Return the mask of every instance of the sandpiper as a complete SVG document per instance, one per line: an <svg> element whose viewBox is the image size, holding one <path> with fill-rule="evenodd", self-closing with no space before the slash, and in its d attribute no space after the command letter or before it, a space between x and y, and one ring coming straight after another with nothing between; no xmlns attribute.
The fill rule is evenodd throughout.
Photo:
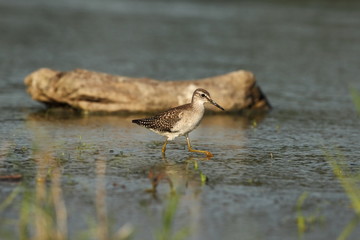
<svg viewBox="0 0 360 240"><path fill-rule="evenodd" d="M209 92L201 88L199 88L194 91L191 103L190 103L173 108L148 118L131 120L132 122L145 127L151 130L156 133L166 137L166 139L162 147L162 153L165 154L167 142L179 136L185 136L187 142L188 150L191 152L197 152L206 154L207 157L213 157L213 154L208 151L202 150L196 150L191 147L189 136L189 133L195 129L199 124L204 114L205 108L204 104L208 102L221 109L221 110L225 110L221 106L216 103L210 96Z"/></svg>

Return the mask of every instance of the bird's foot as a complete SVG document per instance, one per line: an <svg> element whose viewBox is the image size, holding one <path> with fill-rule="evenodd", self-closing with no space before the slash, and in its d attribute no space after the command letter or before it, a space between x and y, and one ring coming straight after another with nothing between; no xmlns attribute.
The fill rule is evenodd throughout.
<svg viewBox="0 0 360 240"><path fill-rule="evenodd" d="M211 152L207 151L204 151L204 152L208 158L210 158L214 156Z"/></svg>
<svg viewBox="0 0 360 240"><path fill-rule="evenodd" d="M207 158L210 158L214 156L211 152L203 150L196 150L191 148L187 149L191 152L196 152L205 154Z"/></svg>

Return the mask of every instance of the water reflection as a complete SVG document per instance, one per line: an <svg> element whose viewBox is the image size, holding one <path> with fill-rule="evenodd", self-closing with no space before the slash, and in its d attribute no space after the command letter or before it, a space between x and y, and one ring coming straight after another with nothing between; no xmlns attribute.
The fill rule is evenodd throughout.
<svg viewBox="0 0 360 240"><path fill-rule="evenodd" d="M157 201L166 200L171 203L176 200L177 203L175 209L171 209L165 208L165 211L169 211L186 212L187 216L187 225L183 227L183 231L187 231L195 240L200 230L200 218L202 214L202 190L209 180L208 176L202 172L201 165L203 161L207 161L207 158L189 157L180 161L171 159L163 156L163 162L154 165L150 167L148 176L152 188L148 190Z"/></svg>
<svg viewBox="0 0 360 240"><path fill-rule="evenodd" d="M53 142L57 141L58 144L65 144L77 141L85 142L89 148L93 148L93 152L102 153L100 152L112 150L120 152L124 155L131 157L136 155L137 157L146 158L148 154L158 153L161 156L161 146L157 143L161 138L161 145L164 139L131 123L132 119L137 118L142 116L126 115L103 115L95 114L85 115L75 111L63 109L61 110L41 111L27 115L27 121L33 125L32 131L39 127L47 129L51 134ZM259 126L266 115L258 113L248 113L244 115L229 114L227 115L218 114L212 115L206 115L197 129L190 134L194 148L208 150L213 153L216 157L231 157L238 153L240 149L245 149L247 140L246 130ZM169 143L167 154L174 154L173 147L184 149L181 154L187 154L186 141L182 136Z"/></svg>
<svg viewBox="0 0 360 240"><path fill-rule="evenodd" d="M55 150L51 140L49 132L35 124L31 124L28 126L34 130L33 145L37 147L32 150L32 161L35 166L33 174L12 191L11 196L15 194L17 198L12 197L11 203L7 200L7 204L19 210L12 221L4 218L3 225L10 229L14 229L18 228L19 231L13 231L14 236L8 239L30 239L47 240L52 239L59 240L63 240L81 237L83 239L93 239L93 235L98 239L117 239L124 240L129 239L133 231L132 226L128 224L116 228L117 231L113 232L113 225L109 223L109 216L107 204L108 197L106 192L107 170L107 161L100 157L94 162L96 183L94 187L95 193L90 200L95 203L89 207L95 209L95 216L85 214L79 211L73 212L69 211L69 203L65 199L67 186L63 179L68 177L65 166L55 155ZM77 229L71 233L76 235L71 237L67 227L72 227L69 219L75 217L79 221L85 219L94 223L86 229ZM0 234L4 229L0 227Z"/></svg>
<svg viewBox="0 0 360 240"><path fill-rule="evenodd" d="M170 159L163 155L162 158L162 163L155 164L154 166L150 167L148 177L151 183L152 187L149 192L157 194L159 184L163 182L168 184L170 192L182 192L188 189L192 190L197 192L203 185L207 183L208 179L206 175L202 173L201 168L201 162L209 159L205 157L200 158L198 157L189 156L184 160L178 161L174 161Z"/></svg>
<svg viewBox="0 0 360 240"><path fill-rule="evenodd" d="M51 109L43 110L31 113L27 117L27 121L43 121L50 122L54 124L60 124L65 121L68 122L72 122L80 124L91 124L89 125L98 124L106 124L127 127L131 120L137 118L145 117L148 115L142 114L141 115L125 114L117 113L119 114L93 113L87 114L73 109L63 108L55 108ZM251 111L240 114L213 114L205 115L200 125L209 126L214 126L230 128L245 129L254 125L254 123L259 124L264 120L267 114L266 112L258 111ZM134 123L129 126L135 127Z"/></svg>
<svg viewBox="0 0 360 240"><path fill-rule="evenodd" d="M34 162L36 171L35 175L35 189L33 193L31 185L25 184L22 206L20 213L20 239L29 239L33 237L36 239L66 239L68 235L68 224L67 222L68 214L64 199L61 181L63 169L63 165L54 157L49 134L46 130L39 128L34 133L33 145L37 147L32 150L32 158Z"/></svg>
<svg viewBox="0 0 360 240"><path fill-rule="evenodd" d="M115 234L109 230L114 228L109 220L114 213L108 208L125 204L127 200L123 195L114 198L114 194L118 193L130 195L131 201L142 201L145 197L148 207L160 204L163 212L170 211L167 206L175 200L176 204L173 210L186 215L186 224L195 240L199 229L200 217L204 215L202 206L203 194L213 176L209 176L209 160L216 166L223 167L224 161L232 159L238 154L239 150L246 147L246 130L253 127L255 123L259 125L266 115L209 115L205 116L199 128L194 133L195 137L193 143L194 148L204 148L213 152L215 157L210 160L200 154L187 153L185 138L171 143L166 156L161 156L161 147L162 141L154 135L132 124L131 120L137 116L125 115L88 115L70 110L59 110L55 112L44 111L29 114L26 120L26 126L31 134L29 146L35 146L30 151L36 171L36 193L39 197L40 205L45 197L40 197L55 194L51 198L58 199L47 206L55 211L53 225L42 227L42 229L51 228L65 233L78 230L72 225L74 213L68 212L67 204L81 205L71 196L67 196L66 202L63 197L73 188L63 179L72 176L72 181L91 204L82 206L83 209L94 208L94 214L89 216L96 225L93 235L100 239L107 239ZM120 189L112 190L109 180L126 187ZM49 215L39 216L39 222L44 221ZM125 229L117 220L115 228ZM142 218L141 211L135 213L136 217ZM86 186L80 186L83 180ZM91 195L85 191L94 191ZM36 229L41 229L40 222ZM177 219L174 214L173 222ZM233 160L230 164L236 164ZM144 181L135 182L139 179Z"/></svg>
<svg viewBox="0 0 360 240"><path fill-rule="evenodd" d="M34 199L29 202L34 213L34 224L30 221L31 214L24 223L24 229L29 228L34 229L34 235L36 239L49 239L50 235L58 239L66 239L68 234L69 219L68 214L72 215L75 213L69 213L63 195L62 177L66 170L63 165L59 163L53 153L56 151L50 138L51 134L46 130L38 126L36 122L29 122L29 127L34 130L35 134L34 140L39 147L33 153L33 158L36 165L36 171ZM162 156L156 164L150 166L148 170L148 179L150 180L151 192L153 198L159 200L163 205L163 214L169 214L173 217L167 220L173 223L176 219L175 212L187 212L189 223L184 229L193 235L197 235L199 221L201 214L201 197L202 187L206 185L208 178L201 170L201 165L208 158L196 157L193 156L181 159ZM99 239L109 239L120 233L119 239L127 239L130 235L132 231L130 225L120 226L119 231L115 233L111 231L112 226L109 220L109 210L106 202L109 200L107 188L108 174L108 165L109 163L103 154L94 157L94 162L87 163L88 167L95 169L94 204L95 216L89 216L96 224L94 229L85 231L87 235L93 234ZM167 237L172 234L165 223L158 228L160 233Z"/></svg>

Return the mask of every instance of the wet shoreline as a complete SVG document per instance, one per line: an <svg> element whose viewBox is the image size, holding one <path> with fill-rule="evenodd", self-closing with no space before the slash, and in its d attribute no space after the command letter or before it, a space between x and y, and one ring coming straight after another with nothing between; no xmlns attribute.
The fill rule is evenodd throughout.
<svg viewBox="0 0 360 240"><path fill-rule="evenodd" d="M38 237L44 239L46 234L56 234L71 239L110 238L121 232L126 240L126 233L133 232L133 239L168 239L175 234L184 234L182 239L276 239L326 239L339 237L352 223L354 227L346 239L356 239L360 232L351 195L342 182L357 178L359 171L359 119L351 94L351 89L360 89L358 62L360 37L357 30L360 25L358 3L354 1L336 2L271 1L214 3L210 1L180 2L109 1L101 2L68 1L53 3L37 0L33 1L0 2L0 30L5 33L0 40L1 51L0 58L0 136L0 176L21 174L20 181L0 181L0 236L9 239ZM169 143L165 160L161 155L162 137L132 124L133 115L115 114L85 114L64 110L48 110L42 105L31 100L24 88L23 77L41 66L65 71L80 68L120 75L161 79L196 79L242 69L254 72L258 82L274 109L267 114L225 115L206 115L198 128L190 134L193 146L210 151L216 156L210 160L187 151L185 139L180 137Z"/></svg>

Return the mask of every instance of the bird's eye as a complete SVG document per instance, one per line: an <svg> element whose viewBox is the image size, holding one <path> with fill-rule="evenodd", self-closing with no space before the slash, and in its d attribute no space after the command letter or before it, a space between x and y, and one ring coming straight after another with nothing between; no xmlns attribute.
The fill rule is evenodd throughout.
<svg viewBox="0 0 360 240"><path fill-rule="evenodd" d="M202 95L200 96L204 98L205 96L205 94L200 94Z"/></svg>

